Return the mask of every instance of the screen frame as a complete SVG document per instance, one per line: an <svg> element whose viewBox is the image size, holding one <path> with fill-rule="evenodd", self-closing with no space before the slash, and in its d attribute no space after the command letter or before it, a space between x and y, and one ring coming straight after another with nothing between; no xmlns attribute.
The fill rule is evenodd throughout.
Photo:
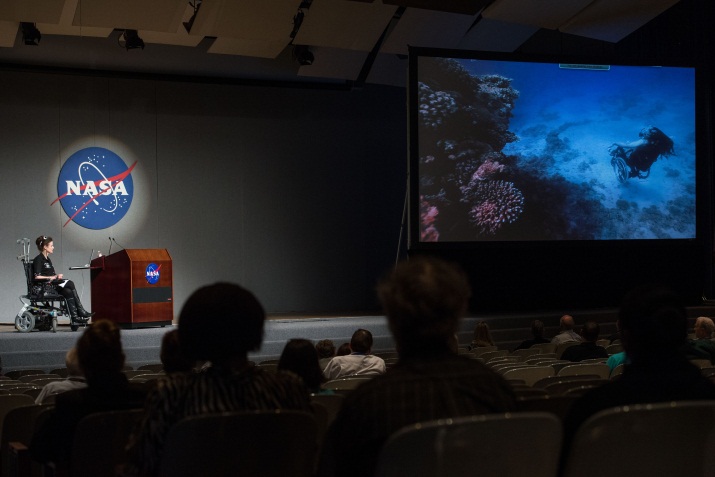
<svg viewBox="0 0 715 477"><path fill-rule="evenodd" d="M536 284L534 293L526 293L524 307L533 310L533 298L541 297L545 308L557 301L559 293L549 293L545 280L553 287L572 294L574 299L563 299L559 302L587 306L615 306L625 290L631 287L643 276L660 283L674 284L690 303L696 303L711 292L713 244L712 167L707 159L711 156L712 142L706 128L711 122L710 99L701 68L688 62L655 64L651 61L628 61L589 57L557 56L410 47L408 77L408 255L426 254L444 257L464 265L473 282L484 289L494 299L478 298L480 304L492 302L488 309L502 309L505 297L512 296L514 289L527 290ZM566 63L623 66L665 66L693 68L695 72L695 191L695 237L668 239L552 240L520 241L422 242L420 238L418 78L418 60L425 57L521 62ZM610 273L593 273L606 268L619 275L615 281ZM574 276L583 278L581 290L573 284ZM673 274L681 276L681 284L672 279ZM489 279L484 278L485 270L489 270ZM497 268L505 269L500 273L494 273Z"/></svg>

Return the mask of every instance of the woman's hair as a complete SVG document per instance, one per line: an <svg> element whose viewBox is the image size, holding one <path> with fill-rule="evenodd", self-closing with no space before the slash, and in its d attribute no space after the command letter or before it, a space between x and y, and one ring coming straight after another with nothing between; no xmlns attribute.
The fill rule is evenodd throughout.
<svg viewBox="0 0 715 477"><path fill-rule="evenodd" d="M44 246L52 242L54 242L53 241L52 237L46 236L39 236L36 240L36 245L39 251L41 252L44 250Z"/></svg>
<svg viewBox="0 0 715 477"><path fill-rule="evenodd" d="M544 330L544 323L540 320L535 320L532 322L531 329L532 335L536 338L543 338Z"/></svg>
<svg viewBox="0 0 715 477"><path fill-rule="evenodd" d="M353 352L352 351L349 343L345 342L339 346L336 352L336 356L340 356L349 355Z"/></svg>
<svg viewBox="0 0 715 477"><path fill-rule="evenodd" d="M331 358L335 355L336 349L333 341L328 339L324 339L317 342L315 346L317 353L318 351L319 358Z"/></svg>
<svg viewBox="0 0 715 477"><path fill-rule="evenodd" d="M262 342L265 312L261 304L251 292L238 285L230 283L217 283L197 289L185 303L180 314L178 326L180 347L187 358L196 361L210 361L214 364L220 361L246 356L248 352L259 348Z"/></svg>
<svg viewBox="0 0 715 477"><path fill-rule="evenodd" d="M648 126L639 131L639 137L640 137L646 140L651 144L657 147L659 154L666 156L674 155L674 144L671 138L669 137L657 127L652 126Z"/></svg>
<svg viewBox="0 0 715 477"><path fill-rule="evenodd" d="M286 344L281 355L277 366L278 370L285 370L293 372L302 378L306 385L311 390L318 389L325 380L325 378L319 364L318 355L314 345L309 341L305 339L291 339Z"/></svg>
<svg viewBox="0 0 715 477"><path fill-rule="evenodd" d="M482 342L492 346L495 344L493 340L487 323L483 321L477 322L474 332L474 342Z"/></svg>
<svg viewBox="0 0 715 477"><path fill-rule="evenodd" d="M120 335L120 328L113 322L105 319L101 319L89 325L77 342L76 348L79 364L89 384L96 378L122 372L125 360Z"/></svg>

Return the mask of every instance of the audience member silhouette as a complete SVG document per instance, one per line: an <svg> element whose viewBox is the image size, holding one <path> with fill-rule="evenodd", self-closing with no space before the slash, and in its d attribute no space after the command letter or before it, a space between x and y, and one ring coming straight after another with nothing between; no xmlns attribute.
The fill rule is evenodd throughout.
<svg viewBox="0 0 715 477"><path fill-rule="evenodd" d="M364 329L358 329L353 333L350 344L351 353L347 355L334 357L325 368L324 372L325 376L328 380L334 379L345 376L358 375L375 375L384 373L386 369L385 361L381 358L370 354L372 349L373 339L371 332Z"/></svg>
<svg viewBox="0 0 715 477"><path fill-rule="evenodd" d="M301 377L311 393L320 393L320 386L326 380L320 367L316 349L310 341L305 339L290 339L284 347L277 366L278 371L290 371Z"/></svg>
<svg viewBox="0 0 715 477"><path fill-rule="evenodd" d="M544 323L540 320L533 320L531 326L531 331L533 338L524 341L515 348L518 349L527 349L531 347L536 344L546 343L550 343L550 339L544 338Z"/></svg>
<svg viewBox="0 0 715 477"><path fill-rule="evenodd" d="M715 324L711 318L702 316L697 318L694 325L695 339L690 341L690 344L698 351L702 353L702 357L708 359L713 363L715 363L715 343L712 339L715 328Z"/></svg>
<svg viewBox="0 0 715 477"><path fill-rule="evenodd" d="M473 338L471 345L471 349L479 347L483 347L496 346L492 338L488 324L483 321L481 321L476 324L474 331Z"/></svg>
<svg viewBox="0 0 715 477"><path fill-rule="evenodd" d="M583 341L582 337L577 333L573 330L575 325L574 318L570 315L563 315L560 319L560 333L552 338L551 343L558 345L566 342L577 341Z"/></svg>
<svg viewBox="0 0 715 477"><path fill-rule="evenodd" d="M235 284L218 283L200 288L191 295L183 306L178 323L179 343L187 358L193 361L211 361L211 366L201 373L177 373L159 381L147 399L143 421L130 442L130 454L136 468L126 467L125 473L133 472L142 475L155 475L159 473L163 446L168 432L181 419L192 416L213 413L237 411L286 409L311 411L308 391L301 379L291 373L271 373L251 364L248 359L248 352L259 348L262 342L265 314L263 307L251 292ZM212 317L208 327L206 317Z"/></svg>
<svg viewBox="0 0 715 477"><path fill-rule="evenodd" d="M164 371L166 374L191 372L196 363L188 358L181 350L178 329L175 329L163 334L160 353L160 360L163 366Z"/></svg>
<svg viewBox="0 0 715 477"><path fill-rule="evenodd" d="M589 321L583 325L581 332L583 342L577 345L571 346L563 351L560 359L575 362L579 362L587 359L602 358L605 360L609 357L607 350L595 343L599 339L600 327L597 322Z"/></svg>
<svg viewBox="0 0 715 477"><path fill-rule="evenodd" d="M634 289L624 297L619 312L623 344L628 360L623 373L619 378L589 391L575 402L565 420L565 443L567 447L572 437L580 425L589 417L599 411L615 406L642 403L650 403L676 400L715 399L715 385L703 376L698 368L689 362L682 352L682 345L687 341L687 317L685 308L679 295L667 287L655 285L644 285Z"/></svg>
<svg viewBox="0 0 715 477"><path fill-rule="evenodd" d="M324 339L316 342L315 348L318 354L319 362L322 371L328 363L336 354L336 348L332 340L328 339Z"/></svg>
<svg viewBox="0 0 715 477"><path fill-rule="evenodd" d="M87 385L86 380L80 366L76 348L72 347L65 355L65 362L67 370L67 377L61 381L56 381L45 384L35 400L36 404L42 404L46 401L54 400L57 394L75 389L85 388Z"/></svg>
<svg viewBox="0 0 715 477"><path fill-rule="evenodd" d="M343 356L348 355L352 352L350 347L350 343L346 342L340 345L336 351L335 356Z"/></svg>
<svg viewBox="0 0 715 477"><path fill-rule="evenodd" d="M470 290L465 274L455 266L435 258L417 257L398 264L378 285L378 294L399 354L399 361L383 375L374 377L347 395L344 404L326 435L318 474L344 477L373 475L380 449L388 437L402 427L422 421L495 412L504 412L514 409L514 395L509 385L497 374L478 361L456 355L451 344L460 322L467 309Z"/></svg>
<svg viewBox="0 0 715 477"><path fill-rule="evenodd" d="M130 383L122 371L125 360L118 325L108 320L98 320L88 326L77 342L76 348L79 364L84 373L87 383L86 388L67 391L56 396L54 412L37 431L33 437L30 448L33 459L43 463L54 462L60 476L66 472L71 464L70 459L75 430L80 420L90 414L103 411L138 408L143 406L147 391L141 384Z"/></svg>

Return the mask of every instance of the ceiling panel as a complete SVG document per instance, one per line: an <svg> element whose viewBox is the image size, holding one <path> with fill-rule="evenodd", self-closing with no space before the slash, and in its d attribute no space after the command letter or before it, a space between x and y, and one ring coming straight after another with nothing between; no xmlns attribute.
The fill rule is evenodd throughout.
<svg viewBox="0 0 715 477"><path fill-rule="evenodd" d="M17 36L19 26L17 22L4 21L0 21L0 47L4 47L11 48L14 46L15 40Z"/></svg>
<svg viewBox="0 0 715 477"><path fill-rule="evenodd" d="M486 18L481 18L467 33L458 44L458 48L469 50L477 50L499 52L513 52L518 48L536 32L540 29L536 26L505 22Z"/></svg>
<svg viewBox="0 0 715 477"><path fill-rule="evenodd" d="M138 33L146 44L161 44L192 47L196 47L203 39L202 37L189 34L184 26L184 22L189 22L194 13L194 8L187 3L181 22L176 32L172 33L161 32L157 32L146 30L140 30Z"/></svg>
<svg viewBox="0 0 715 477"><path fill-rule="evenodd" d="M260 40L272 40L289 39L293 26L293 19L302 0L203 0L191 30L192 35Z"/></svg>
<svg viewBox="0 0 715 477"><path fill-rule="evenodd" d="M186 6L187 0L80 0L77 6L73 22L75 26L86 26L125 29L148 30L160 32L176 32L180 25Z"/></svg>
<svg viewBox="0 0 715 477"><path fill-rule="evenodd" d="M33 22L58 23L62 12L65 0L0 0L0 21Z"/></svg>
<svg viewBox="0 0 715 477"><path fill-rule="evenodd" d="M496 0L484 10L481 15L488 19L511 23L517 23L551 29L556 29L573 17L594 1L592 0Z"/></svg>
<svg viewBox="0 0 715 477"><path fill-rule="evenodd" d="M675 4L680 0L650 0L646 2L642 0L597 0L564 25L558 29L562 32L615 43L624 38Z"/></svg>
<svg viewBox="0 0 715 477"><path fill-rule="evenodd" d="M456 48L476 19L477 15L467 15L419 9L407 8L395 27L379 50L383 53L408 54L408 46L443 48Z"/></svg>
<svg viewBox="0 0 715 477"><path fill-rule="evenodd" d="M281 40L249 39L242 39L221 37L214 40L208 51L210 53L235 55L266 58L276 58L285 48L289 42L288 38Z"/></svg>
<svg viewBox="0 0 715 477"><path fill-rule="evenodd" d="M44 35L62 35L92 37L108 37L114 28L106 27L90 27L79 25L75 26L75 17L79 0L65 0L61 14L58 22L50 23L38 23L37 27Z"/></svg>
<svg viewBox="0 0 715 477"><path fill-rule="evenodd" d="M438 10L442 11L465 14L474 15L478 13L487 5L494 0L384 0L385 4L395 5L414 8Z"/></svg>
<svg viewBox="0 0 715 477"><path fill-rule="evenodd" d="M301 26L294 40L294 44L319 46L351 50L370 51L374 48L398 7L382 5L380 2L368 3L349 1L323 0L314 0L309 10L305 10L305 16Z"/></svg>
<svg viewBox="0 0 715 477"><path fill-rule="evenodd" d="M315 58L312 65L300 66L298 70L298 75L303 76L349 80L353 81L357 79L364 64L366 58L368 54L364 52L352 50L341 50L330 48L313 47L311 50Z"/></svg>

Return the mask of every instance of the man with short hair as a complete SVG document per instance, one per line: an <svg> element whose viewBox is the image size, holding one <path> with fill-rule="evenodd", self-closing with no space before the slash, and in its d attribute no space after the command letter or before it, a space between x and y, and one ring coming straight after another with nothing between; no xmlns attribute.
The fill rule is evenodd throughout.
<svg viewBox="0 0 715 477"><path fill-rule="evenodd" d="M584 324L581 333L584 342L571 346L563 351L560 359L575 362L579 362L588 359L599 358L608 359L608 353L604 348L596 344L601 330L597 322L589 321Z"/></svg>
<svg viewBox="0 0 715 477"><path fill-rule="evenodd" d="M373 375L382 374L386 371L386 366L383 359L370 354L373 343L373 338L370 331L363 329L358 329L353 333L350 344L351 354L343 356L336 356L330 360L324 370L325 377L329 380L341 377L355 375Z"/></svg>
<svg viewBox="0 0 715 477"><path fill-rule="evenodd" d="M560 333L552 338L551 343L558 345L567 342L576 341L580 342L584 340L580 335L573 330L575 325L574 318L570 315L563 315L560 319Z"/></svg>
<svg viewBox="0 0 715 477"><path fill-rule="evenodd" d="M344 404L326 435L318 475L338 475L342 477L366 477L374 474L380 449L391 434L405 426L423 421L488 413L506 412L514 409L514 393L506 381L479 361L460 356L453 349L454 336L465 313L471 292L465 274L457 267L444 261L426 257L418 257L399 263L378 286L378 295L387 317L389 327L397 346L400 360L383 375L372 378L346 396Z"/></svg>
<svg viewBox="0 0 715 477"><path fill-rule="evenodd" d="M47 400L48 402L54 399L52 396L75 389L85 388L87 384L80 366L77 354L77 350L74 346L65 354L65 362L67 369L67 375L66 379L60 381L56 381L45 384L35 400L36 404L43 404Z"/></svg>

